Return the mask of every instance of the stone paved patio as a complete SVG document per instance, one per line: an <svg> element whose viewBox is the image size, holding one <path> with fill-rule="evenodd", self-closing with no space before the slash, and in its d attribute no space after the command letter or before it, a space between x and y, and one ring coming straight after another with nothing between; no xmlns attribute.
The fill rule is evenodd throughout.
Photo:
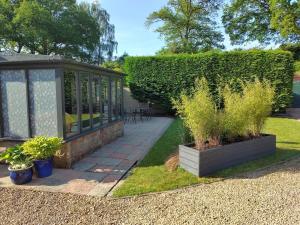
<svg viewBox="0 0 300 225"><path fill-rule="evenodd" d="M7 165L0 165L0 187L13 187L25 189L31 189L45 191L71 193L87 195L105 196L118 182L137 162L143 158L158 139L168 127L172 121L172 118L155 117L148 121L138 122L135 124L126 124L124 136L92 153L75 164L72 169L54 169L53 175L47 178L39 179L34 177L32 182L28 184L19 186L12 184L8 176Z"/></svg>

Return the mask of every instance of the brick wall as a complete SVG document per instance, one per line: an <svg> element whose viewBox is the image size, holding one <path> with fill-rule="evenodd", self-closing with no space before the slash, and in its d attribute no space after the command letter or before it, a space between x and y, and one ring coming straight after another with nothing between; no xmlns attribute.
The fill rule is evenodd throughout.
<svg viewBox="0 0 300 225"><path fill-rule="evenodd" d="M70 141L65 142L62 149L60 157L55 157L54 160L55 167L60 168L70 168L74 162L79 160L89 153L94 151L102 146L111 142L121 136L123 136L124 129L124 125L123 121L119 121L108 125L108 126L96 131L87 134Z"/></svg>
<svg viewBox="0 0 300 225"><path fill-rule="evenodd" d="M64 143L59 157L54 157L54 166L57 168L71 168L72 164L77 161L81 159L86 155L94 151L102 146L111 142L119 137L123 136L124 128L124 121L118 121L107 125L108 126L95 131L81 136L73 139ZM9 147L14 146L18 144L22 144L24 141L13 141L7 140L9 141L0 141L0 153L5 150ZM5 162L0 162L1 163Z"/></svg>

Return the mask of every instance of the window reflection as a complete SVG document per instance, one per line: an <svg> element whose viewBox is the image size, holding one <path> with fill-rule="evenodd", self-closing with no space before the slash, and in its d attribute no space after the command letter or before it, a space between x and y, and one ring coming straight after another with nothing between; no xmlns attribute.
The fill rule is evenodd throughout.
<svg viewBox="0 0 300 225"><path fill-rule="evenodd" d="M76 82L76 77L75 72L71 71L65 71L64 74L64 84L65 104L65 115L66 133L66 137L71 136L79 132L78 125L77 107L77 100L76 95L77 91Z"/></svg>
<svg viewBox="0 0 300 225"><path fill-rule="evenodd" d="M88 74L82 73L80 75L80 84L81 102L81 126L83 130L89 129L91 127L90 108L90 103L89 82L89 78Z"/></svg>
<svg viewBox="0 0 300 225"><path fill-rule="evenodd" d="M112 120L116 120L117 118L118 113L117 106L117 101L116 103L117 98L116 91L117 91L116 80L117 79L113 78L111 80L111 99L112 115Z"/></svg>
<svg viewBox="0 0 300 225"><path fill-rule="evenodd" d="M92 80L92 96L93 120L93 127L99 127L101 124L101 98L101 81L100 77L98 77L94 76Z"/></svg>
<svg viewBox="0 0 300 225"><path fill-rule="evenodd" d="M118 114L118 118L121 118L122 114L122 94L121 85L121 81L119 78L117 81L117 102Z"/></svg>
<svg viewBox="0 0 300 225"><path fill-rule="evenodd" d="M70 70L64 72L65 117L66 131L66 138L93 128L101 127L102 124L107 124L110 120L109 116L111 115L111 120L116 120L121 118L122 110L122 100L121 79L114 77L102 76L95 74L91 74L84 72L77 73ZM81 127L81 130L78 128Z"/></svg>
<svg viewBox="0 0 300 225"><path fill-rule="evenodd" d="M102 119L103 117L102 121L104 125L105 124L108 123L109 103L108 105L109 99L109 78L105 76L103 76L102 79Z"/></svg>

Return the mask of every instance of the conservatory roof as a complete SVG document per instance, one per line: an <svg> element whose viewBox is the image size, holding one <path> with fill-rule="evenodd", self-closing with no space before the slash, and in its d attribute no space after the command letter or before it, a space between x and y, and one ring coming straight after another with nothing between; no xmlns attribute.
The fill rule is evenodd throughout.
<svg viewBox="0 0 300 225"><path fill-rule="evenodd" d="M84 63L69 59L64 58L66 57L56 55L50 56L52 55L37 55L31 54L9 53L0 53L0 68L13 68L25 66L28 68L32 67L49 66L57 67L58 66L71 66L79 68L85 68L93 70L98 70L106 72L125 76L125 74L120 72L115 71L86 63Z"/></svg>

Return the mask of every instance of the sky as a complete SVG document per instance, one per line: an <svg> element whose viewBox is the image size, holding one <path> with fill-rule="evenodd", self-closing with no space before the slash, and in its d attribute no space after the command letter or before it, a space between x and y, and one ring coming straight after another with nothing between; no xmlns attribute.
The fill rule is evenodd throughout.
<svg viewBox="0 0 300 225"><path fill-rule="evenodd" d="M118 50L116 55L121 55L125 52L132 56L153 55L164 46L164 41L160 38L159 34L153 31L153 26L150 29L145 26L146 17L154 11L158 10L166 4L168 0L99 0L102 7L110 14L111 18L111 23L115 25L115 33L116 39L118 43ZM224 34L225 39L224 44L227 50L230 50L234 48L241 47L247 48L256 46L252 43L242 46L231 46L229 38L224 32L224 28L219 28ZM95 0L78 0L83 1L91 2ZM221 22L219 17L220 24Z"/></svg>
<svg viewBox="0 0 300 225"><path fill-rule="evenodd" d="M164 46L164 41L160 37L158 33L153 32L153 30L149 29L145 26L145 22L148 15L154 11L158 10L167 3L167 0L99 0L102 7L107 10L111 17L111 23L115 25L116 33L116 39L118 42L118 56L126 52L130 55L134 56L137 55L152 55Z"/></svg>

